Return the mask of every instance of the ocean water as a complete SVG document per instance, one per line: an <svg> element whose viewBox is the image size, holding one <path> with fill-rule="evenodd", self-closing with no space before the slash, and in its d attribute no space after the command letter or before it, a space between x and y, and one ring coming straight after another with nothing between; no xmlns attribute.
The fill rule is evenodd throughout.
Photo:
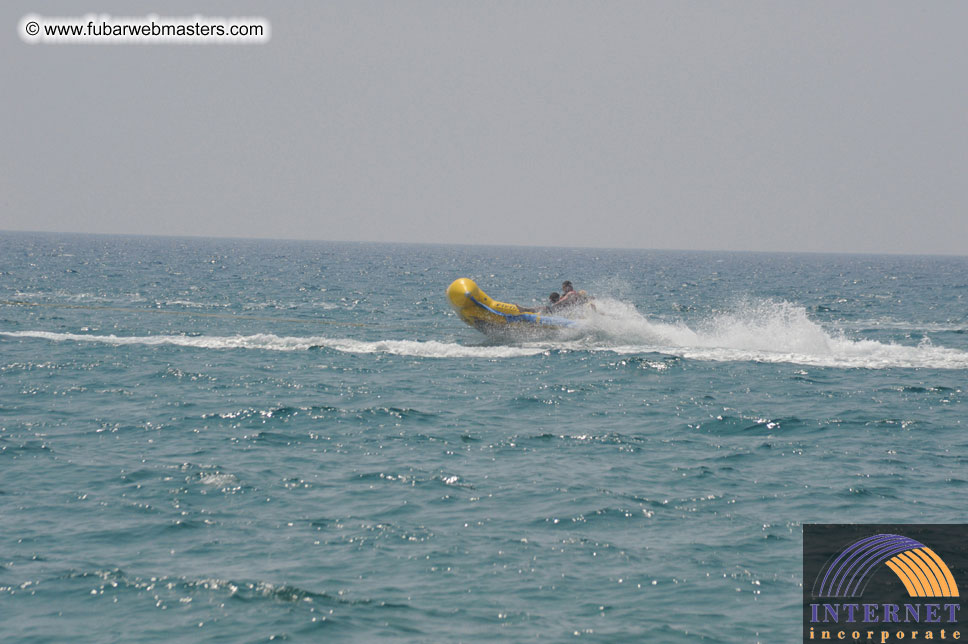
<svg viewBox="0 0 968 644"><path fill-rule="evenodd" d="M0 246L0 633L16 642L515 641L794 642L800 637L802 524L822 522L964 522L968 476L965 391L968 369L968 258L950 257L838 256L183 239L1 233ZM567 278L596 296L600 312L581 333L535 341L490 341L451 313L443 289L456 277L471 277L495 299L536 304Z"/></svg>

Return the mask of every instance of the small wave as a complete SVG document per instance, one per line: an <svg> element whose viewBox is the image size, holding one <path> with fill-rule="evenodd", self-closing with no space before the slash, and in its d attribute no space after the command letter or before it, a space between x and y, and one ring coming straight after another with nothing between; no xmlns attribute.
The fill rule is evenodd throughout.
<svg viewBox="0 0 968 644"><path fill-rule="evenodd" d="M877 318L842 322L842 327L861 330L913 331L923 333L964 333L968 332L968 322L949 321L941 322L923 322L900 320L888 317Z"/></svg>
<svg viewBox="0 0 968 644"><path fill-rule="evenodd" d="M230 305L226 303L204 302L197 302L192 300L180 299L176 299L172 300L168 300L160 303L162 306L171 307L178 307L195 309L226 308Z"/></svg>
<svg viewBox="0 0 968 644"><path fill-rule="evenodd" d="M195 348L227 350L232 349L247 349L285 351L299 351L313 349L330 349L346 353L364 354L381 353L413 357L436 358L477 358L494 359L531 356L543 353L548 349L537 347L496 345L492 346L471 346L435 341L392 340L365 341L350 339L337 339L320 336L300 337L278 336L270 334L223 336L188 336L180 335L126 336L62 333L42 331L0 331L0 336L43 339L57 342L66 341L101 343L119 346L131 345L160 346L166 345Z"/></svg>
<svg viewBox="0 0 968 644"><path fill-rule="evenodd" d="M311 612L321 609L318 605L328 606L347 605L367 605L386 606L386 602L375 602L367 598L355 599L343 598L341 593L335 595L320 591L315 591L286 584L263 581L238 581L230 579L212 578L195 579L177 576L144 577L127 574L119 568L101 570L69 572L68 578L89 581L94 580L92 595L110 594L125 589L152 594L158 607L190 603L189 598L210 596L245 601L266 600L303 605Z"/></svg>
<svg viewBox="0 0 968 644"><path fill-rule="evenodd" d="M60 301L78 304L105 304L128 303L142 303L148 300L139 293L131 293L114 295L110 296L96 293L82 292L74 292L63 290L56 290L47 292L33 291L24 291L17 289L13 294L16 299L32 303L48 303L52 304Z"/></svg>

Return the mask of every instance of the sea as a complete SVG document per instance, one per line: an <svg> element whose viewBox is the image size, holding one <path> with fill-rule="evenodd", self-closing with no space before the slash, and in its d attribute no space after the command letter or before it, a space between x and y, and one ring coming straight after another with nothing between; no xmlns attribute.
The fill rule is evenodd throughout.
<svg viewBox="0 0 968 644"><path fill-rule="evenodd" d="M699 252L72 235L4 232L0 239L0 639L12 642L566 642L795 642L801 639L803 525L814 523L966 523L968 340L968 257ZM466 276L497 300L538 307L566 278L595 298L596 310L579 329L559 336L489 339L457 318L444 294L448 284Z"/></svg>

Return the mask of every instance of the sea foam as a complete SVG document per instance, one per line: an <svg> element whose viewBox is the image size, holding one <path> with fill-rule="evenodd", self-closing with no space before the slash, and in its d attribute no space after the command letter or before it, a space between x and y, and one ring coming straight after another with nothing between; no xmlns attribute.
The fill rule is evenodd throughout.
<svg viewBox="0 0 968 644"><path fill-rule="evenodd" d="M660 352L697 360L730 361L785 362L824 367L860 368L927 368L968 369L968 352L933 345L927 339L913 346L849 337L840 330L829 330L810 318L805 308L785 301L765 300L745 301L730 311L718 313L690 327L683 322L667 322L650 320L627 303L607 299L597 303L599 313L586 320L589 340L582 341L587 348L623 353Z"/></svg>
<svg viewBox="0 0 968 644"><path fill-rule="evenodd" d="M173 335L128 336L63 333L41 331L0 331L1 336L44 339L58 342L65 341L104 343L120 346L131 345L161 346L166 345L216 350L245 349L280 351L300 351L312 349L330 349L346 353L370 354L379 353L428 358L507 358L536 355L547 350L543 348L499 345L493 346L473 346L435 341L395 340L366 341L344 338L332 338L321 336L296 337L265 334L222 336L195 336Z"/></svg>

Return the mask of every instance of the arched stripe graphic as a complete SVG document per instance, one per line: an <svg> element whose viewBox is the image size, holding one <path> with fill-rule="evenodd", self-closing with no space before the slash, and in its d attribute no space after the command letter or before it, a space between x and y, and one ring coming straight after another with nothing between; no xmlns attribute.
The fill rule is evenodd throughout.
<svg viewBox="0 0 968 644"><path fill-rule="evenodd" d="M953 577L948 567L934 551L928 547L924 547L920 551L930 558L941 572L946 581L948 593L948 597L958 597L959 593Z"/></svg>
<svg viewBox="0 0 968 644"><path fill-rule="evenodd" d="M918 592L912 583L906 572L896 563L892 559L884 563L895 573L902 582L910 597L914 597L918 596Z"/></svg>
<svg viewBox="0 0 968 644"><path fill-rule="evenodd" d="M921 555L918 549L905 554L918 563L928 578L932 588L933 596L937 597L948 594L948 590L943 587L943 576L932 563L928 563Z"/></svg>
<svg viewBox="0 0 968 644"><path fill-rule="evenodd" d="M916 589L916 596L921 597L928 596L931 591L931 586L923 572L909 557L903 553L891 559L893 561L899 563L902 569L910 578L914 580L914 585Z"/></svg>
<svg viewBox="0 0 968 644"><path fill-rule="evenodd" d="M831 565L827 567L817 595L822 596L839 596L839 592L835 588L834 584L841 575L843 570L853 565L854 561L869 547L874 546L888 539L893 535L875 535L860 540L846 547L838 556Z"/></svg>
<svg viewBox="0 0 968 644"><path fill-rule="evenodd" d="M926 547L903 553L885 562L899 577L912 597L958 597L959 593L949 569L934 552Z"/></svg>
<svg viewBox="0 0 968 644"><path fill-rule="evenodd" d="M911 597L958 597L959 592L949 568L934 551L914 539L897 534L879 534L861 539L847 546L822 570L815 583L815 595L821 597L861 597L869 580L883 563L898 577Z"/></svg>
<svg viewBox="0 0 968 644"><path fill-rule="evenodd" d="M927 565L918 555L918 550L916 549L897 556L908 558L917 566L917 570L921 572L930 590L930 596L937 597L947 593L941 589L939 577L931 567ZM928 592L927 586L925 591Z"/></svg>
<svg viewBox="0 0 968 644"><path fill-rule="evenodd" d="M862 595L863 591L862 583L866 588L866 582L880 563L912 547L921 547L920 543L911 539L897 535L878 535L885 538L868 544L861 552L857 560L843 570L841 581L837 587L834 596L841 596L856 597Z"/></svg>

